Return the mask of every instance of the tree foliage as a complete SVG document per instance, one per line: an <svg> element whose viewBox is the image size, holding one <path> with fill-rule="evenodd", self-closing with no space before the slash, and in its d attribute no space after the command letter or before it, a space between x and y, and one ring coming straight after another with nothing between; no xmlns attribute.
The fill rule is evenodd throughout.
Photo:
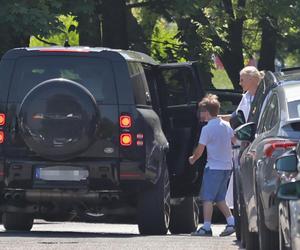
<svg viewBox="0 0 300 250"><path fill-rule="evenodd" d="M196 60L200 62L208 80L212 67L212 55L219 55L229 76L235 88L239 89L239 71L252 56L259 58L258 66L263 69L274 70L274 61L275 57L281 60L288 58L290 63L299 63L300 17L300 3L296 0L76 0L72 1L64 0L12 0L8 1L0 0L0 34L2 43L0 45L0 54L12 47L28 46L30 37L37 37L31 40L34 45L51 44L62 44L67 37L72 45L106 46L116 48L128 48L149 53L161 62L174 61Z"/></svg>
<svg viewBox="0 0 300 250"><path fill-rule="evenodd" d="M1 37L0 54L1 54L8 49L15 47L28 46L29 42L30 36L35 35L46 36L57 31L62 27L62 23L58 18L61 12L62 2L57 0L51 1L41 0L35 1L25 0L21 1L15 0L8 1L0 0L0 39Z"/></svg>

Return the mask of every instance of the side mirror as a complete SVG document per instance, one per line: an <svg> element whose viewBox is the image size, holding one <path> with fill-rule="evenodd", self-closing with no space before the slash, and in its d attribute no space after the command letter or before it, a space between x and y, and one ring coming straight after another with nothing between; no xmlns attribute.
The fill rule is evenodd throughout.
<svg viewBox="0 0 300 250"><path fill-rule="evenodd" d="M230 124L233 129L235 129L241 125L246 123L245 116L244 118L244 113L240 110L237 111L233 113L232 114L230 120Z"/></svg>
<svg viewBox="0 0 300 250"><path fill-rule="evenodd" d="M238 139L242 141L246 141L251 142L254 140L256 131L256 124L254 122L250 122L245 124L244 124L235 129L235 134L237 138Z"/></svg>
<svg viewBox="0 0 300 250"><path fill-rule="evenodd" d="M281 156L277 159L276 159L275 163L275 167L277 171L284 172L297 172L298 170L297 168L298 164L298 160L296 154L293 154L289 153L291 154Z"/></svg>
<svg viewBox="0 0 300 250"><path fill-rule="evenodd" d="M289 182L282 184L278 187L277 196L279 199L288 200L298 200L300 197L300 181L295 181L297 182Z"/></svg>

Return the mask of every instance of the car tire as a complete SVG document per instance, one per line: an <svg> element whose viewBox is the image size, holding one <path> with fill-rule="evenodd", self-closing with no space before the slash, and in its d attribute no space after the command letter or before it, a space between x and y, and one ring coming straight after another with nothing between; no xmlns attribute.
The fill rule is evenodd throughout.
<svg viewBox="0 0 300 250"><path fill-rule="evenodd" d="M170 185L168 171L164 164L161 175L159 179L156 184L142 191L139 196L138 205L138 212L137 216L138 226L140 234L145 235L163 235L167 233L169 225L170 219Z"/></svg>
<svg viewBox="0 0 300 250"><path fill-rule="evenodd" d="M279 221L279 236L278 234L279 238L279 246L280 248L278 249L283 250L290 250L293 248L289 247L288 247L285 245L284 238L281 226L280 219Z"/></svg>
<svg viewBox="0 0 300 250"><path fill-rule="evenodd" d="M169 229L172 234L187 234L192 232L196 230L199 222L199 209L195 198L193 197L186 197L180 204L176 205L172 205L171 208L170 224Z"/></svg>
<svg viewBox="0 0 300 250"><path fill-rule="evenodd" d="M234 208L233 213L235 221L236 234L236 238L239 242L241 239L241 224L240 209L238 203L238 198L239 200L237 187L236 180L235 171L233 171L233 194Z"/></svg>
<svg viewBox="0 0 300 250"><path fill-rule="evenodd" d="M250 232L249 229L248 218L246 212L246 208L243 200L241 197L241 219L242 217L241 225L243 225L242 229L243 233L244 241L246 249L247 250L255 250L259 249L259 247L258 234L255 232Z"/></svg>
<svg viewBox="0 0 300 250"><path fill-rule="evenodd" d="M8 231L30 231L33 225L33 220L34 220L32 216L28 214L16 213L12 213L4 212L2 216L2 220L4 228Z"/></svg>
<svg viewBox="0 0 300 250"><path fill-rule="evenodd" d="M285 206L281 203L287 203L284 205L288 207L288 212L289 214L284 214L283 217L287 217L286 216L289 218L289 230L290 228L289 236L291 233L291 226L290 215L290 210L289 201L282 201L279 203L278 214L278 230L279 248L281 250L292 250L293 248L292 246L288 247L285 244L285 242L283 232L284 229L282 227L280 215L282 214L280 213L284 211L280 209L283 207L281 206ZM292 244L292 240L290 238L290 244Z"/></svg>
<svg viewBox="0 0 300 250"><path fill-rule="evenodd" d="M268 229L265 224L265 221L263 208L260 200L258 198L258 227L259 245L260 249L269 250L275 250L279 249L279 240L278 233L275 232Z"/></svg>

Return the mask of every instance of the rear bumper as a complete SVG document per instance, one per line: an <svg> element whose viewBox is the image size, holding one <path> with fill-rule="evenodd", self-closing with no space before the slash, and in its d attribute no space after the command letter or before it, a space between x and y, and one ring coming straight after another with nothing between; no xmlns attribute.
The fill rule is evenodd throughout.
<svg viewBox="0 0 300 250"><path fill-rule="evenodd" d="M97 190L108 190L115 189L121 185L123 181L127 182L143 181L147 180L144 167L141 162L128 161L120 163L119 159L86 161L66 162L57 162L33 160L10 159L3 162L3 170L2 186L6 188L38 189L39 188L61 188ZM63 180L56 181L42 180L37 180L36 173L37 169L56 167L61 167L67 168L69 167L82 168L88 170L88 177L79 181Z"/></svg>
<svg viewBox="0 0 300 250"><path fill-rule="evenodd" d="M85 202L91 204L91 203L98 204L104 204L117 201L120 199L121 191L117 190L94 191L80 190L62 190L32 189L3 189L3 199L7 202L19 202L24 201L33 203L52 202L63 204L68 204L71 202L81 202L79 203Z"/></svg>

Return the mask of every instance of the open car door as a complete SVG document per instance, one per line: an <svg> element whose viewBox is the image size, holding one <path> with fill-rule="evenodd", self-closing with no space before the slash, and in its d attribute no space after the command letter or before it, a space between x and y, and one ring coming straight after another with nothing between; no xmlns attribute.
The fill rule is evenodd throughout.
<svg viewBox="0 0 300 250"><path fill-rule="evenodd" d="M158 94L160 100L162 127L169 143L170 149L167 156L167 163L171 174L170 178L171 184L171 197L197 196L201 185L203 169L206 161L206 153L194 166L190 166L188 159L196 145L197 145L201 128L204 124L199 123L197 116L197 105L204 95L203 86L199 81L191 63L187 63L165 64L157 66L158 74L157 84Z"/></svg>

